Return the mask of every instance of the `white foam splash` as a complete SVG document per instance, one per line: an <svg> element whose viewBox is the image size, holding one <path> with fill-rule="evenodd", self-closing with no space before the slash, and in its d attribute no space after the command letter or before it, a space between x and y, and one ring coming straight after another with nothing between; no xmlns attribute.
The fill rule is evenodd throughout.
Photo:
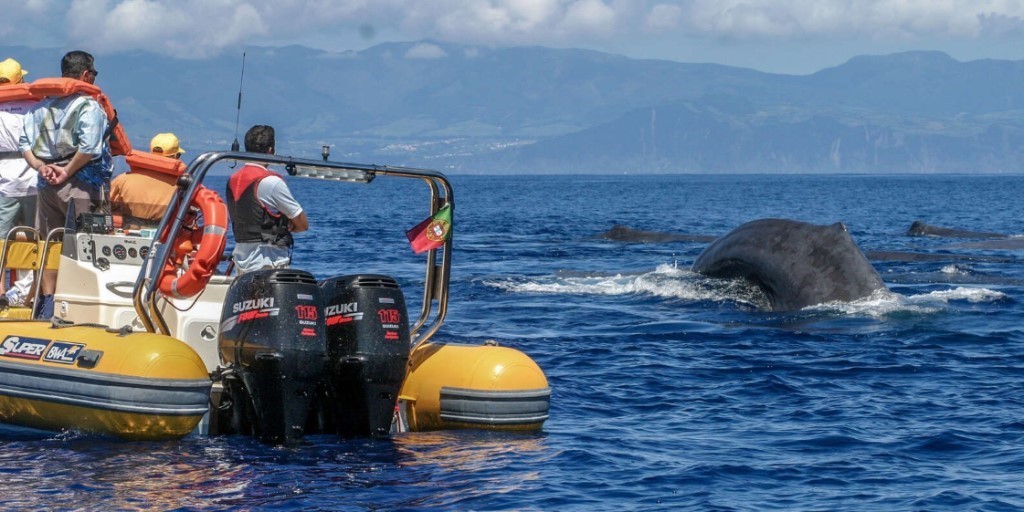
<svg viewBox="0 0 1024 512"><path fill-rule="evenodd" d="M941 312L951 301L964 300L973 303L993 302L1007 298L1004 293L983 288L971 288L959 287L954 289L935 291L928 293L906 296L897 294L887 290L877 290L869 296L855 301L847 302L832 302L808 307L807 310L831 311L837 311L850 315L860 315L877 317L900 312L906 312L926 314Z"/></svg>
<svg viewBox="0 0 1024 512"><path fill-rule="evenodd" d="M957 264L952 264L944 266L940 269L940 273L946 274L959 275L968 275L971 273L971 269L963 265Z"/></svg>
<svg viewBox="0 0 1024 512"><path fill-rule="evenodd" d="M508 281L488 281L483 283L509 292L522 293L571 294L590 295L617 295L646 294L658 297L697 301L710 300L716 301L729 300L737 300L737 293L727 286L711 287L706 285L707 279L687 269L679 268L677 264L661 264L652 271L636 274L596 275L592 276L582 275L545 277L524 282Z"/></svg>
<svg viewBox="0 0 1024 512"><path fill-rule="evenodd" d="M674 264L663 264L649 272L634 274L579 274L534 278L525 281L512 279L485 281L485 285L514 293L593 295L613 296L639 294L689 301L733 302L751 305L762 309L767 307L767 300L756 288L739 280L711 279ZM964 300L974 303L994 302L1006 298L1004 293L983 288L957 288L907 296L884 289L877 290L867 297L852 302L832 302L806 307L805 311L837 312L846 315L878 317L901 312L932 314L945 310L952 301Z"/></svg>
<svg viewBox="0 0 1024 512"><path fill-rule="evenodd" d="M925 294L907 297L909 301L918 299L939 301L947 303L956 300L966 300L972 303L994 302L1008 298L1005 293L984 288L974 288L958 287L958 288L947 290L935 291Z"/></svg>
<svg viewBox="0 0 1024 512"><path fill-rule="evenodd" d="M909 304L904 301L905 297L885 289L878 289L868 296L854 301L847 302L835 301L806 307L804 310L815 311L834 311L849 315L879 317L898 312L905 311L920 313L931 313L938 312L937 308Z"/></svg>

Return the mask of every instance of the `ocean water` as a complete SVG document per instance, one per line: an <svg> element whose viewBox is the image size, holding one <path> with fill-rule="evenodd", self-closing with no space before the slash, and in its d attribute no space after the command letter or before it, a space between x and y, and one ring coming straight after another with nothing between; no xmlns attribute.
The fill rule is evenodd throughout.
<svg viewBox="0 0 1024 512"><path fill-rule="evenodd" d="M617 176L452 176L455 193L455 250L449 318L435 340L474 342L493 340L529 353L543 368L552 387L551 416L541 432L526 434L456 431L399 434L388 440L312 438L297 446L269 447L244 437L192 438L162 443L117 442L71 433L50 436L6 435L0 443L0 495L5 509L42 510L716 510L1024 510L1024 403L1024 252L1024 238L994 247L969 240L908 237L911 222L1024 236L1021 213L1024 176ZM891 291L851 303L824 304L789 313L765 312L763 297L744 283L702 278L688 270L706 243L621 243L591 237L619 223L638 230L718 236L747 221L771 216L822 224L843 222L862 250L935 254L944 259L923 261L872 261ZM295 263L321 276L371 272L392 274L403 284L411 310L418 311L423 259L410 251L403 233L426 215L426 187L420 183L325 184L290 179L296 196L307 207L313 230L298 237Z"/></svg>

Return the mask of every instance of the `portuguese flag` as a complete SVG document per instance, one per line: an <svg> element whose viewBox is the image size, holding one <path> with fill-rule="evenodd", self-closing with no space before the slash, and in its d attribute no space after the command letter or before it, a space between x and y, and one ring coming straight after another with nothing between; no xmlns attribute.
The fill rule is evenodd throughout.
<svg viewBox="0 0 1024 512"><path fill-rule="evenodd" d="M452 228L451 205L447 204L431 217L424 220L405 233L415 253L417 254L443 246L444 242L450 238Z"/></svg>

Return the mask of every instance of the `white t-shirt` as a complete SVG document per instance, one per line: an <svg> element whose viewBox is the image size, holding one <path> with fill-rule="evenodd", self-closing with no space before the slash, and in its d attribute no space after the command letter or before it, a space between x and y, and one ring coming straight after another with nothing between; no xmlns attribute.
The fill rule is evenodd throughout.
<svg viewBox="0 0 1024 512"><path fill-rule="evenodd" d="M18 140L22 133L25 119L24 114L37 102L33 100L21 100L9 102L0 103L0 155L0 180L0 197L22 197L37 194L36 187L39 174L21 157L10 157L10 153L19 153Z"/></svg>
<svg viewBox="0 0 1024 512"><path fill-rule="evenodd" d="M287 218L292 219L299 215L303 210L300 204L295 200L283 179L278 176L272 175L266 177L259 182L257 193L257 198L260 202L274 213L283 213Z"/></svg>
<svg viewBox="0 0 1024 512"><path fill-rule="evenodd" d="M239 273L271 267L276 268L288 267L292 258L290 248L277 246L255 242L236 243L232 257ZM257 191L257 198L267 209L276 214L281 213L291 220L303 212L301 205L295 200L283 179L277 176L269 176L262 179L259 183Z"/></svg>

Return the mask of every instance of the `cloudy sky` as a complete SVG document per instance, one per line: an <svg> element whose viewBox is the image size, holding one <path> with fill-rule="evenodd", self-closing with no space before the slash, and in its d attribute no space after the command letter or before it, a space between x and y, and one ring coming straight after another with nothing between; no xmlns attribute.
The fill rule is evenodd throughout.
<svg viewBox="0 0 1024 512"><path fill-rule="evenodd" d="M959 60L1024 58L1024 0L0 0L0 40L2 44L84 49L98 55L141 49L179 57L196 58L239 49L240 45L273 45L300 44L332 51L359 50L378 43L426 39L493 46L530 45L589 48L640 58L668 59L684 62L713 62L775 72L801 74L840 64L855 55L890 53L909 50L943 50Z"/></svg>

